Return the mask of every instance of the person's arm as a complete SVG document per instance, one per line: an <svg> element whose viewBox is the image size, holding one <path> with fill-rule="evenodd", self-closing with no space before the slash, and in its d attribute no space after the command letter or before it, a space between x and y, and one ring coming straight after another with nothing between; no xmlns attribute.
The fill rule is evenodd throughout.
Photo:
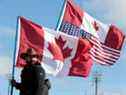
<svg viewBox="0 0 126 95"><path fill-rule="evenodd" d="M45 84L48 88L49 90L51 88L51 84L49 80L50 79L45 79Z"/></svg>
<svg viewBox="0 0 126 95"><path fill-rule="evenodd" d="M16 82L15 80L11 80L11 84L17 89L18 89L22 92L26 94L30 93L23 87L21 83Z"/></svg>
<svg viewBox="0 0 126 95"><path fill-rule="evenodd" d="M20 89L21 87L21 83L16 82L14 79L10 81L12 82L11 83L16 89Z"/></svg>

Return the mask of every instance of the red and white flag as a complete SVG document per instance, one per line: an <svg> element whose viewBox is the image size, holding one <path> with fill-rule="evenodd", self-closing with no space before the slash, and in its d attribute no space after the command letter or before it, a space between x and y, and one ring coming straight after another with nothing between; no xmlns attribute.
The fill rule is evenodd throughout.
<svg viewBox="0 0 126 95"><path fill-rule="evenodd" d="M62 32L55 31L51 29L46 28L36 24L29 20L24 19L26 18L20 17L19 19L19 23L17 45L16 51L15 62L18 67L21 67L25 65L24 63L26 63L20 58L20 54L25 51L29 48L33 48L38 54L42 55L42 60L41 64L44 69L45 69L46 73L54 75L65 76L63 75L72 76L80 76L85 77L89 75L90 70L92 66L92 60L89 54L89 51L91 47L91 44L86 39L85 41L80 38L74 37L66 34Z"/></svg>
<svg viewBox="0 0 126 95"><path fill-rule="evenodd" d="M67 0L64 11L64 17L63 15L62 23L59 25L58 30L62 31L70 35L71 35L88 39L93 45L90 52L91 57L98 63L102 64L103 65L112 65L117 61L120 56L120 53L124 40L125 37L121 30L116 27L117 26L104 24L94 18L84 11L80 9L80 7L74 4L72 0Z"/></svg>
<svg viewBox="0 0 126 95"><path fill-rule="evenodd" d="M17 66L17 67L21 67L25 65L25 64L24 60L20 58L20 54L24 52L27 52L25 51L29 48L33 48L36 51L38 55L42 55L42 60L43 64L49 62L52 66L47 66L51 68L48 71L46 68L46 72L50 74L55 75L60 71L61 71L61 70L63 66L63 58L62 53L58 45L56 44L54 36L49 34L49 33L44 30L44 28L39 25L36 24L29 20L24 19L26 18L21 17L17 20L19 20L18 27L17 47L16 50L15 62ZM48 62L47 61L48 59Z"/></svg>

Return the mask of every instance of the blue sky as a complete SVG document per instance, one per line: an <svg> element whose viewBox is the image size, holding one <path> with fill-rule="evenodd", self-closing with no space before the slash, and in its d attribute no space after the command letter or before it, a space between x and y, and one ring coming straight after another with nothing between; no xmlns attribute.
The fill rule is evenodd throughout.
<svg viewBox="0 0 126 95"><path fill-rule="evenodd" d="M0 95L7 95L8 89L8 81L6 75L11 69L13 56L14 46L14 40L16 29L17 20L17 16L23 16L32 20L37 23L50 28L55 28L58 20L62 4L63 4L63 0L0 0L0 52L0 85L3 85L0 89ZM102 73L102 76L101 81L99 84L100 94L109 95L126 95L126 81L125 83L126 78L125 73L126 75L126 56L125 52L126 52L125 46L124 45L120 59L117 62L114 66L110 67L105 67L98 65L94 65L90 75L88 78L70 77L61 78L49 77L51 81L52 85L52 87L50 91L50 95L93 95L94 87L94 85L92 81L92 72L98 69L98 71ZM85 10L94 17L103 22L108 24L112 23L116 25L122 29L124 31L126 31L126 27L125 29L126 23L126 9L125 11L126 5L125 7L126 1L124 0L115 0L117 1L109 0L75 0L76 3L80 5L81 8ZM18 95L16 89L14 95ZM17 70L16 74L19 75L19 71ZM16 79L18 79L17 76Z"/></svg>

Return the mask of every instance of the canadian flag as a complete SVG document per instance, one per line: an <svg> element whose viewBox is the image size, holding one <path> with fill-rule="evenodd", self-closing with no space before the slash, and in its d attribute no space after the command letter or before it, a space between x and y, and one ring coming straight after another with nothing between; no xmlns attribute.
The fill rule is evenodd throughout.
<svg viewBox="0 0 126 95"><path fill-rule="evenodd" d="M25 62L20 58L20 54L23 52L25 52L28 48L32 48L40 55L42 55L41 66L45 69L46 73L56 76L56 75L63 76L80 76L85 77L89 75L90 70L92 66L92 60L89 54L89 51L91 47L91 44L86 40L84 41L83 39L71 36L64 33L63 32L55 31L54 30L43 27L33 22L22 17L21 17L17 20L19 20L18 27L16 51L15 62L17 66L17 67L21 67L25 65Z"/></svg>
<svg viewBox="0 0 126 95"><path fill-rule="evenodd" d="M74 4L72 0L67 0L67 1L64 8L64 13L61 24L59 24L58 30L62 31L70 35L71 35L88 39L93 45L93 46L90 51L90 54L93 60L103 65L112 65L117 61L120 56L120 53L124 40L125 37L121 30L116 27L115 25L109 24L111 25L104 24L94 18L84 11L80 9L80 7Z"/></svg>

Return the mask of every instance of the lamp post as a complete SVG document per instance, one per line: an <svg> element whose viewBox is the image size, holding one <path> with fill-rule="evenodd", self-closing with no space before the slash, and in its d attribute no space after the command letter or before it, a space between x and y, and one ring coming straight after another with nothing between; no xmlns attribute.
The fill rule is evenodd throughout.
<svg viewBox="0 0 126 95"><path fill-rule="evenodd" d="M99 91L98 85L101 80L101 78L102 74L100 72L96 71L93 73L93 79L95 87L95 95L98 95L98 91Z"/></svg>

